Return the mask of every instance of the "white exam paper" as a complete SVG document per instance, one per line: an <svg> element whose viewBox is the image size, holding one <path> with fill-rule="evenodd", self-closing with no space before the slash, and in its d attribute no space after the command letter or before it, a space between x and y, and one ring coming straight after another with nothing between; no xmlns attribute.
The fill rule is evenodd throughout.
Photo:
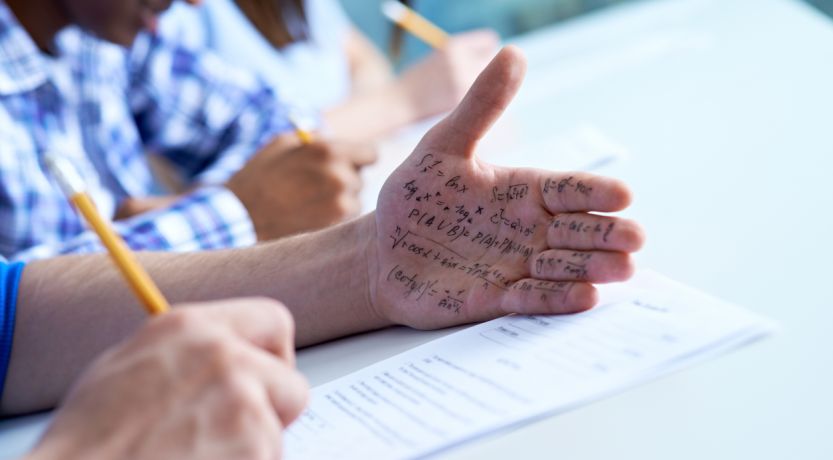
<svg viewBox="0 0 833 460"><path fill-rule="evenodd" d="M480 324L421 346L313 389L311 405L285 433L285 459L391 459L423 456L489 433L568 409L764 336L774 328L770 322L744 310L650 272L642 272L625 284L601 286L601 306L582 314L555 316L510 316Z"/></svg>

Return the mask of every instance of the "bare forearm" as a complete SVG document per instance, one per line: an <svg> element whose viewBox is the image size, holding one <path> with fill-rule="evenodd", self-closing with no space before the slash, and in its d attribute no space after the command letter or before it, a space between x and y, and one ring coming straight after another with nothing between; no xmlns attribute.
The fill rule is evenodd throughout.
<svg viewBox="0 0 833 460"><path fill-rule="evenodd" d="M189 272L194 276L182 276L178 283L169 282L160 284L173 301L201 301L232 297L263 296L279 300L291 310L296 324L296 345L300 347L356 333L383 327L389 324L373 312L370 305L366 263L367 251L375 247L375 222L371 214L348 223L317 232L284 239L245 250L197 254L200 260L158 255L153 256L171 261L166 267L158 267L159 272L172 273Z"/></svg>
<svg viewBox="0 0 833 460"><path fill-rule="evenodd" d="M346 52L349 61L351 78L351 92L353 96L363 95L389 83L394 79L393 69L387 59L372 42L365 37L360 31L353 29L350 34L346 46Z"/></svg>
<svg viewBox="0 0 833 460"><path fill-rule="evenodd" d="M333 139L358 142L374 141L380 137L414 121L417 117L412 107L411 100L397 81L360 95L355 96L341 104L329 110L323 115L330 134Z"/></svg>
<svg viewBox="0 0 833 460"><path fill-rule="evenodd" d="M140 259L170 301L176 303L246 296L266 296L280 300L292 311L297 325L296 344L302 346L385 326L387 322L373 312L368 299L366 251L374 234L372 215L340 226L246 249L186 254L140 254ZM90 256L75 256L32 263L25 269L21 284L12 354L0 411L4 414L23 413L54 406L79 374L96 356L137 329L147 316L105 254Z"/></svg>
<svg viewBox="0 0 833 460"><path fill-rule="evenodd" d="M414 120L409 98L395 77L385 56L360 32L354 29L350 34L345 47L345 51L349 59L351 75L351 97L339 105L328 110L324 116L331 136L336 139L361 142L372 141L382 135Z"/></svg>

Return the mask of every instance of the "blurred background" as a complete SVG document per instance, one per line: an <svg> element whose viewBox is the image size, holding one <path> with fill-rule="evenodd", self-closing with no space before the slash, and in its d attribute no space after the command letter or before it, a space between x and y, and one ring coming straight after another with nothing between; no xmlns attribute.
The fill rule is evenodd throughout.
<svg viewBox="0 0 833 460"><path fill-rule="evenodd" d="M497 31L505 39L551 24L604 8L614 7L619 4L636 2L640 0L426 0L412 0L412 6L429 19L449 32L458 32L481 27L489 27ZM390 48L391 24L382 17L379 6L382 0L340 0L352 19L383 51ZM398 63L401 66L413 61L429 51L427 46L406 33ZM829 15L833 17L833 0L803 0Z"/></svg>

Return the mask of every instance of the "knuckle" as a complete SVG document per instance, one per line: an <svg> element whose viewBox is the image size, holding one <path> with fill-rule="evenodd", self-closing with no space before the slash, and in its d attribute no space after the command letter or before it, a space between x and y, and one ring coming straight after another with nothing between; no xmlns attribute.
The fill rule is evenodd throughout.
<svg viewBox="0 0 833 460"><path fill-rule="evenodd" d="M221 386L232 407L239 411L251 408L253 404L253 399L250 393L249 384L246 379L239 373L231 373L223 375L220 379Z"/></svg>
<svg viewBox="0 0 833 460"><path fill-rule="evenodd" d="M274 307L275 307L276 325L279 330L279 333L284 334L294 334L295 328L294 318L288 308L280 302L275 302Z"/></svg>
<svg viewBox="0 0 833 460"><path fill-rule="evenodd" d="M196 326L202 323L202 317L195 308L180 308L162 316L157 324L164 329L173 333L187 331Z"/></svg>
<svg viewBox="0 0 833 460"><path fill-rule="evenodd" d="M265 297L255 297L247 300L248 304L267 311L272 318L273 324L278 334L282 334L294 333L294 319L289 309L281 302L271 298Z"/></svg>
<svg viewBox="0 0 833 460"><path fill-rule="evenodd" d="M328 156L327 145L320 143L314 143L301 146L293 151L299 158L314 162L322 162L326 160Z"/></svg>
<svg viewBox="0 0 833 460"><path fill-rule="evenodd" d="M562 214L554 214L548 228L548 242L552 245L562 243L565 239L566 234L565 229L569 224L566 215Z"/></svg>
<svg viewBox="0 0 833 460"><path fill-rule="evenodd" d="M237 358L230 345L223 338L218 336L204 340L197 344L195 352L202 356L214 374L225 377L229 377L234 375L241 362Z"/></svg>
<svg viewBox="0 0 833 460"><path fill-rule="evenodd" d="M252 391L251 386L244 378L232 376L223 380L221 390L223 397L223 418L228 431L239 435L245 433L251 437L253 429L259 426L264 411L257 399L256 393Z"/></svg>
<svg viewBox="0 0 833 460"><path fill-rule="evenodd" d="M328 174L328 179L334 197L337 197L344 193L348 190L348 185L346 180L342 177L334 170L330 170Z"/></svg>
<svg viewBox="0 0 833 460"><path fill-rule="evenodd" d="M263 402L258 399L258 394L248 377L241 374L230 374L220 379L220 389L224 398L226 410L228 411L229 420L233 425L238 426L246 424L262 409Z"/></svg>
<svg viewBox="0 0 833 460"><path fill-rule="evenodd" d="M317 150L318 158L324 161L331 161L336 156L336 152L334 146L328 143L318 143L314 144Z"/></svg>

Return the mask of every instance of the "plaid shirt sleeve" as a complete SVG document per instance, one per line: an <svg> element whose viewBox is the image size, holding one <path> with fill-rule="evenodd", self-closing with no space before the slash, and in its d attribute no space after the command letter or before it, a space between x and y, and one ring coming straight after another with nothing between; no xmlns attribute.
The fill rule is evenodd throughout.
<svg viewBox="0 0 833 460"><path fill-rule="evenodd" d="M131 249L138 251L160 251L181 252L249 246L257 242L252 223L245 208L233 193L221 186L206 186L195 191L167 209L146 213L125 221L115 223L114 227ZM100 252L106 251L96 234L88 230L70 239L53 244L42 244L16 254L13 259L19 261L42 259L59 255Z"/></svg>
<svg viewBox="0 0 833 460"><path fill-rule="evenodd" d="M244 165L248 158L277 135L292 130L287 116L288 110L271 88L254 75L229 66L208 51L196 51L176 44L159 35L144 34L135 41L128 62L130 104L144 143L153 152L168 158L186 178L196 183L215 184L224 182Z"/></svg>

